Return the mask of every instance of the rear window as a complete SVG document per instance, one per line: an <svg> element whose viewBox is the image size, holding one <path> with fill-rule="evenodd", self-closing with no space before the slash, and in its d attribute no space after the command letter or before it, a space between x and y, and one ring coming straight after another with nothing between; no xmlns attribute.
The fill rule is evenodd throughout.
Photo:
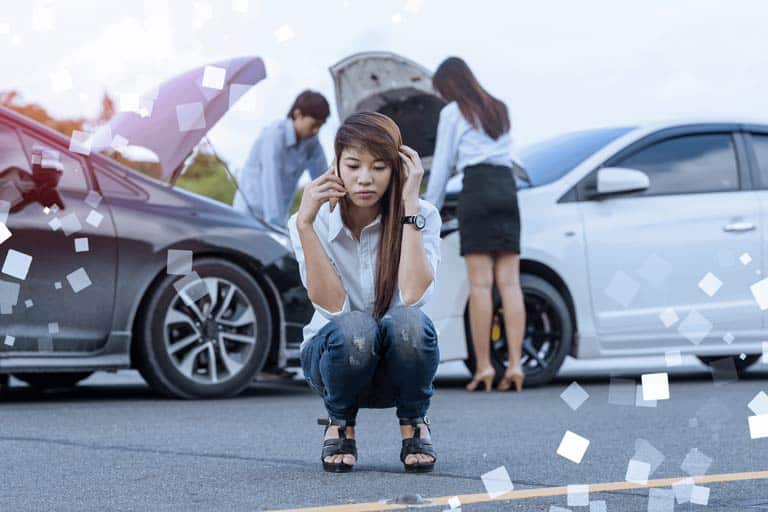
<svg viewBox="0 0 768 512"><path fill-rule="evenodd" d="M619 137L631 131L635 127L620 127L589 130L564 134L523 148L519 154L520 160L527 172L533 186L539 186L548 184L560 178L591 155Z"/></svg>

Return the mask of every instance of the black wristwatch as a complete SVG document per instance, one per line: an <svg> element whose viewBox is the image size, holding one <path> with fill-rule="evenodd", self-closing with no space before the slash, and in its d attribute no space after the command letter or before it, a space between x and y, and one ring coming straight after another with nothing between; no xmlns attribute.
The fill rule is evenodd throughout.
<svg viewBox="0 0 768 512"><path fill-rule="evenodd" d="M407 216L403 216L401 219L401 224L413 224L416 228L416 229L420 230L424 229L426 223L424 215L418 214L417 215Z"/></svg>

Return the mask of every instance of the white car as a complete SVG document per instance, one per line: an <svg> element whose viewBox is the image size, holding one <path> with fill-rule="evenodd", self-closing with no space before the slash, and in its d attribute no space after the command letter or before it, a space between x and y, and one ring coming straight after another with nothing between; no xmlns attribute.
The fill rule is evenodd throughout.
<svg viewBox="0 0 768 512"><path fill-rule="evenodd" d="M641 126L588 130L559 136L524 149L518 153L525 172L520 172L518 196L521 218L521 282L525 298L526 316L523 362L529 384L544 384L555 376L566 355L583 358L664 354L668 352L694 354L707 364L719 359L740 371L758 360L767 345L768 329L762 308L768 308L768 280L763 283L763 248L768 238L768 123L702 120ZM330 68L336 82L340 118L355 110L373 109L405 116L403 105L423 107L421 131L432 136L419 138L418 131L406 124L403 130L405 143L419 148L427 166L434 144L434 126L441 104L432 95L428 70L394 54L369 53L355 55ZM459 256L459 235L453 213L462 178L460 174L450 179L446 201L441 263L434 298L424 309L438 328L442 361L464 360L471 371L474 365L468 317L468 284L464 260ZM494 326L489 338L494 366L503 371L507 355L499 296L494 289ZM338 76L356 85L351 95Z"/></svg>

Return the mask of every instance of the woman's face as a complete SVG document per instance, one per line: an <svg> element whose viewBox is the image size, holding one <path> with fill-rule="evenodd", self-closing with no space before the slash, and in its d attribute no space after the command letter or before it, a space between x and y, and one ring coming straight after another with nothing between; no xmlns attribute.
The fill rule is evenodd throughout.
<svg viewBox="0 0 768 512"><path fill-rule="evenodd" d="M380 201L389 186L393 170L390 165L383 160L377 159L366 150L349 147L342 150L339 165L340 176L347 191L347 197L355 206L368 207L375 205Z"/></svg>

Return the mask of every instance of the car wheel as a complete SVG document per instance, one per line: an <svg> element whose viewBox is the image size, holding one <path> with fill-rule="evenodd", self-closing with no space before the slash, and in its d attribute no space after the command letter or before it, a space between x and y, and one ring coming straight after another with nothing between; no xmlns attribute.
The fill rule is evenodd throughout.
<svg viewBox="0 0 768 512"><path fill-rule="evenodd" d="M230 262L213 258L195 260L195 270L201 279L184 282L184 277L171 275L165 276L150 294L139 317L136 355L140 372L153 389L167 396L182 398L210 398L234 396L247 387L264 364L268 354L272 336L272 326L267 298L256 280L242 268Z"/></svg>
<svg viewBox="0 0 768 512"><path fill-rule="evenodd" d="M520 277L526 314L526 322L521 363L526 375L525 386L535 386L545 384L553 379L571 348L573 333L572 321L565 301L557 290L547 281L537 276L522 273ZM493 310L492 331L488 342L491 346L491 360L496 372L496 382L501 379L507 366L508 350L503 318L503 309L499 293L494 284L493 293ZM467 342L468 357L465 363L470 372L474 373L476 363L469 320L469 310L468 305L465 311L465 330Z"/></svg>
<svg viewBox="0 0 768 512"><path fill-rule="evenodd" d="M94 372L61 372L57 373L13 373L14 377L26 383L32 387L40 390L58 388L68 388L76 386L79 382L90 376Z"/></svg>
<svg viewBox="0 0 768 512"><path fill-rule="evenodd" d="M745 372L748 368L759 360L761 356L753 354L751 355L747 355L743 360L737 356L732 356L737 373L740 375ZM716 361L727 358L729 356L697 356L699 360L707 366L711 366Z"/></svg>

